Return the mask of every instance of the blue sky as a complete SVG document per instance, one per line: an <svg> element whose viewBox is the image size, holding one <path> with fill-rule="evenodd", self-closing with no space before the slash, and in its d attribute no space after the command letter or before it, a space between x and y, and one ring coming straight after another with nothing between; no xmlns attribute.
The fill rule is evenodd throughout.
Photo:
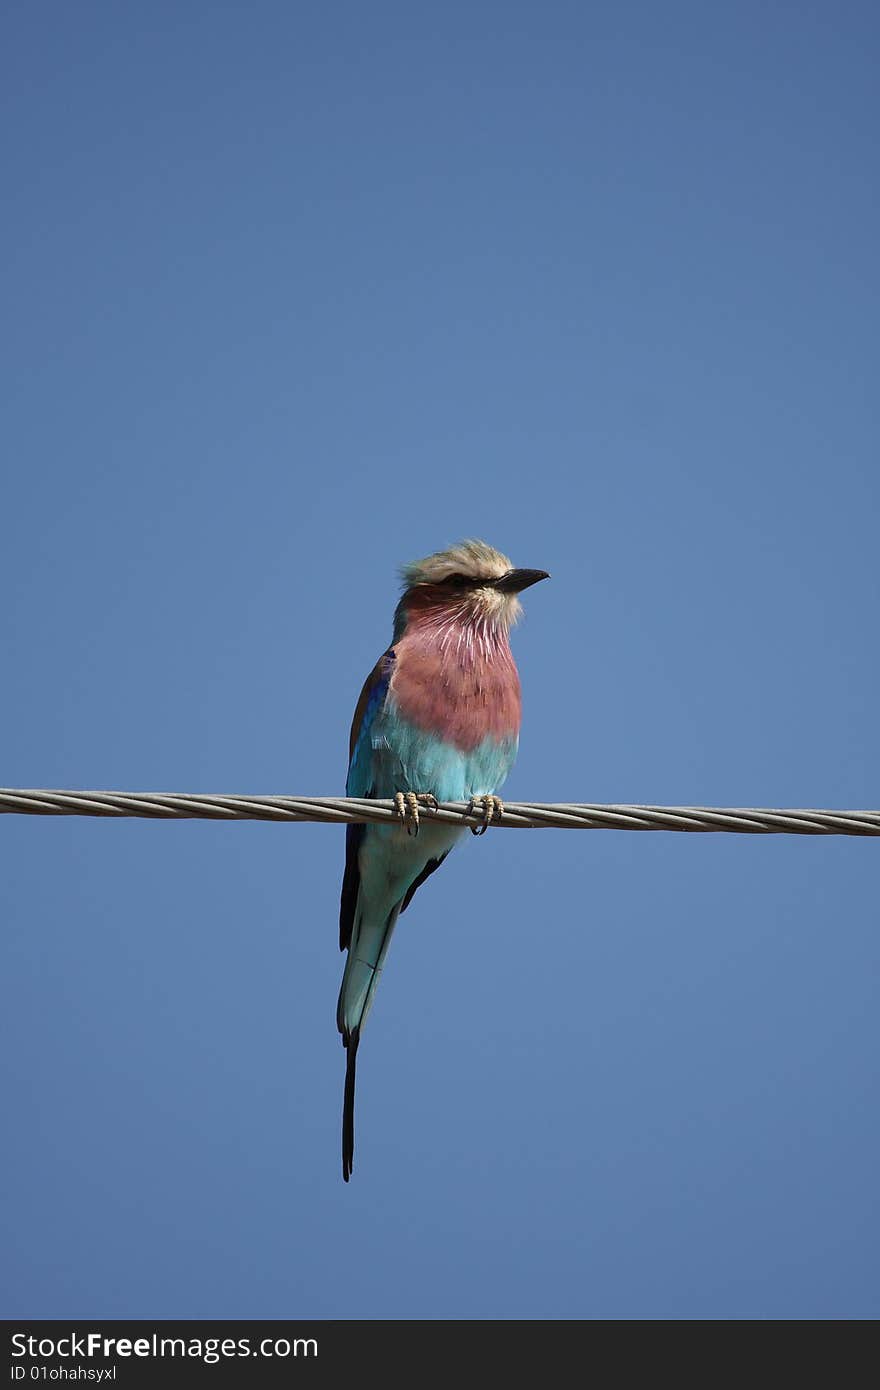
<svg viewBox="0 0 880 1390"><path fill-rule="evenodd" d="M526 705L520 759L505 791L518 799L857 807L878 806L877 120L878 11L871 5L710 5L672 4L294 5L8 6L3 20L2 426L2 776L4 785L319 794L343 789L349 719L363 678L388 641L398 564L472 534L554 577L524 597L528 615L515 640ZM878 1314L878 844L868 840L508 831L467 840L402 921L360 1052L356 1173L343 1187L338 1153L343 1057L334 1025L342 832L332 827L8 818L0 823L3 1005L2 1306L6 1316L419 1318L870 1317Z"/></svg>

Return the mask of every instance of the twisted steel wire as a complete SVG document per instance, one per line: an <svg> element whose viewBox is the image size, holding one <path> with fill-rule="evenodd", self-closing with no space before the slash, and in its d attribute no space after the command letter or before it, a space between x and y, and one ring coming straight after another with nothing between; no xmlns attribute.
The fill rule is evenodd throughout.
<svg viewBox="0 0 880 1390"><path fill-rule="evenodd" d="M0 789L0 813L39 815L81 815L118 818L301 821L332 823L383 823L400 821L394 801L341 797L256 796L23 789ZM847 810L675 807L649 805L505 802L502 818L492 824L501 828L540 828L650 830L776 834L880 836L880 810ZM420 812L422 819L477 828L485 824L481 815L467 802L448 802Z"/></svg>

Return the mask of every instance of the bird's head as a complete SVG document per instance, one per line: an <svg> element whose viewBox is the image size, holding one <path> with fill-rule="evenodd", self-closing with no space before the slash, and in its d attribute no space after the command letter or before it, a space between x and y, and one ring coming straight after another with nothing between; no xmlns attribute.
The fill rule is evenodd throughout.
<svg viewBox="0 0 880 1390"><path fill-rule="evenodd" d="M404 590L395 615L395 641L411 619L421 614L442 619L450 617L507 629L518 620L522 611L517 595L526 588L550 576L543 570L515 568L507 557L481 540L467 540L403 567L401 575Z"/></svg>

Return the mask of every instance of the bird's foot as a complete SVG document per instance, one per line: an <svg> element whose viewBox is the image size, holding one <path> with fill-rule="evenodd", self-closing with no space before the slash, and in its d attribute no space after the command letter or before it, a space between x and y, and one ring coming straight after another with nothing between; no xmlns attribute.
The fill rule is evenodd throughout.
<svg viewBox="0 0 880 1390"><path fill-rule="evenodd" d="M483 835L491 824L500 822L502 817L504 808L503 801L495 795L485 795L483 796L472 797L468 808L469 814L480 815L483 821L482 825L475 827L470 827L473 835Z"/></svg>
<svg viewBox="0 0 880 1390"><path fill-rule="evenodd" d="M406 826L408 835L417 836L419 832L420 818L420 805L431 811L435 811L438 806L438 800L431 793L424 793L420 794L397 792L394 798L395 806L397 815Z"/></svg>

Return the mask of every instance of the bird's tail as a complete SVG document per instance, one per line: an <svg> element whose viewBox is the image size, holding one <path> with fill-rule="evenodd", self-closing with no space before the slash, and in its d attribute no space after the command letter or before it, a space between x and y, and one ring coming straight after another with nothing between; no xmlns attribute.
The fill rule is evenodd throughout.
<svg viewBox="0 0 880 1390"><path fill-rule="evenodd" d="M357 1048L359 1043L360 1031L356 1026L347 1036L343 1033L343 1044L347 1050L343 1110L342 1139L343 1179L348 1183L353 1167L354 1137L354 1104Z"/></svg>
<svg viewBox="0 0 880 1390"><path fill-rule="evenodd" d="M401 909L401 899L386 916L373 917L360 911L356 912L337 1008L337 1023L347 1055L343 1109L342 1142L343 1176L347 1183L353 1170L356 1058L362 1028L369 1012L394 928Z"/></svg>

